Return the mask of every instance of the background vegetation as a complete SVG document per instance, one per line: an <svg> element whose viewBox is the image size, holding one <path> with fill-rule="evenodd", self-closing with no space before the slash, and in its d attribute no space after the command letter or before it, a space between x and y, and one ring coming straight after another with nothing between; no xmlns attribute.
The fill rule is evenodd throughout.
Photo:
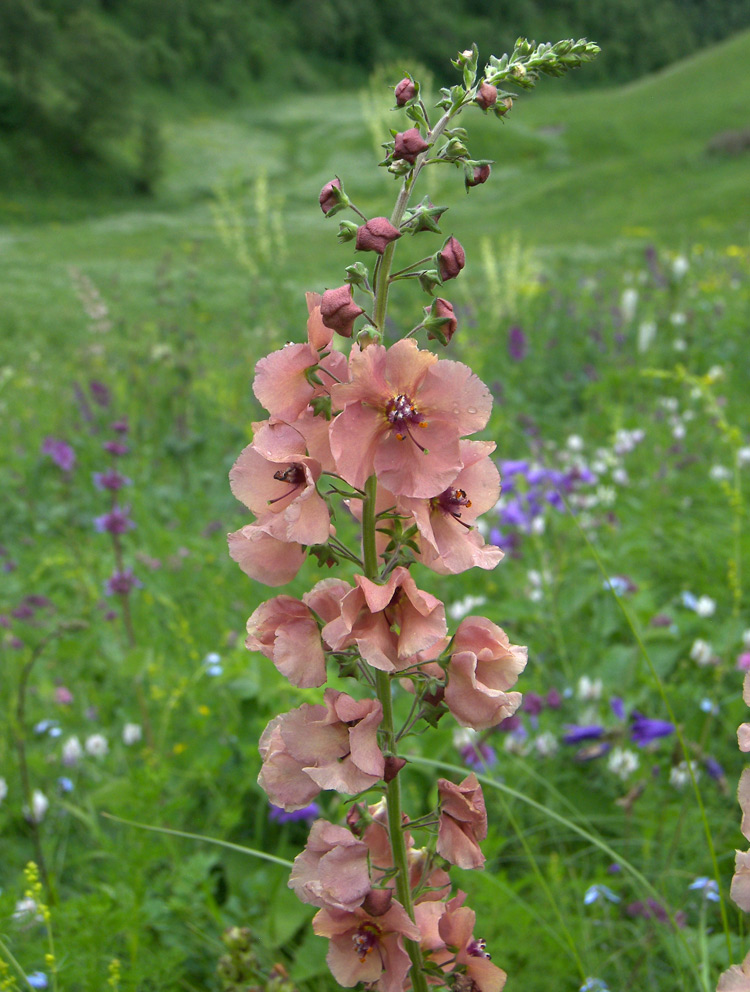
<svg viewBox="0 0 750 992"><path fill-rule="evenodd" d="M368 212L386 211L394 180L371 166L391 125L389 90L401 67L368 69L401 52L384 34L373 62L358 62L355 39L340 59L345 86L319 94L323 62L276 48L304 30L304 4L274 4L266 36L228 4L139 7L135 2L86 5L3 3L27 30L26 43L3 49L6 110L0 245L4 282L1 346L0 688L0 772L9 792L0 805L0 937L29 973L45 972L45 929L22 907L25 862L38 856L24 803L18 741L24 741L29 780L50 802L38 830L55 900L51 910L62 990L224 989L215 972L227 924L252 926L262 973L281 961L298 989L328 990L324 942L309 933L310 912L286 888L286 869L234 851L107 821L102 813L218 838L292 859L305 842L306 823L275 823L256 781L258 735L271 715L309 699L242 646L245 619L265 596L227 558L224 534L247 520L228 490L227 471L262 413L249 388L259 356L304 333L304 291L339 285L346 252L320 214L316 194L335 171ZM583 90L544 83L532 98L521 98L503 126L475 115L471 150L496 160L490 183L464 195L460 174L448 169L428 189L434 201L451 205L442 224L466 246L468 268L450 289L462 321L450 351L492 384L497 402L486 436L498 442L498 457L556 467L576 453L601 476L577 489L577 515L546 508L544 534L515 527L516 545L496 571L447 581L418 577L460 615L469 596L486 600L476 607L531 650L521 689L544 703L522 715L526 744L500 731L485 739L491 827L487 871L461 877L496 961L510 972L508 990L579 989L591 975L610 988L712 989L719 970L742 958L746 924L725 897L736 848L744 848L734 790L742 766L734 729L746 716L737 659L748 651L746 484L749 275L746 199L750 34L746 31L627 85ZM125 560L143 585L132 594L133 640L105 586L114 566L111 544L93 525L108 503L91 478L111 462L101 447L123 416L130 427L118 466L132 481L123 498L137 527L123 538ZM455 42L486 37L483 5L431 9L413 3L397 37L447 84ZM228 46L251 34L234 99L208 86L206 44L222 15ZM630 740L633 712L679 725L698 768L706 821L684 776L674 732L640 748ZM640 765L624 779L609 767L609 754L563 742L569 725L601 723L610 745L632 749ZM429 801L434 774L417 739L404 781L414 813ZM446 716L429 748L429 758L465 768L468 759ZM99 734L107 743L64 765L63 743ZM717 854L725 910L695 880L715 875L707 833ZM67 471L42 450L48 437L72 446L76 463ZM415 297L394 292L393 320L414 324ZM427 31L417 12L445 20L445 54ZM148 108L139 126L113 134L117 116ZM601 38L583 19L595 4L559 31ZM646 653L604 579L613 576ZM310 562L291 591L299 593L319 575ZM580 677L603 681L598 699L581 690ZM246 77L265 74L265 88L245 93ZM343 815L335 799L322 797L324 816ZM620 455L623 430L644 436ZM122 737L128 723L141 726L141 741ZM34 658L22 713L18 692ZM694 607L701 595L715 602L711 615ZM513 11L513 33L533 32ZM85 109L96 97L113 115ZM345 21L344 6L319 4ZM152 197L134 195L136 178Z"/></svg>

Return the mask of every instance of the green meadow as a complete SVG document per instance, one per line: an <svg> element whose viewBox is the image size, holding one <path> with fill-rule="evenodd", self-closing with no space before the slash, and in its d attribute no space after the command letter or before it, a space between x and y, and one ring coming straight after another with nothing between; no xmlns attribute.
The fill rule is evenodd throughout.
<svg viewBox="0 0 750 992"><path fill-rule="evenodd" d="M205 92L152 94L164 123L164 173L152 197L138 197L99 163L73 174L64 158L19 156L12 178L0 192L0 960L14 959L27 976L42 973L52 986L49 931L54 940L57 988L66 992L337 988L325 965L326 942L311 932L312 911L286 887L289 863L304 845L310 823L274 821L257 782L257 738L274 714L317 700L318 692L289 686L271 663L243 646L246 617L273 592L250 581L227 556L226 534L248 522L248 512L231 496L226 474L264 413L251 391L254 363L284 342L305 340L305 292L337 287L352 246L339 244L317 201L320 188L336 174L367 215L390 214L397 181L376 164L389 127L405 128L390 106L401 65L379 69L365 87L313 95L276 88L213 104ZM453 623L476 608L529 648L529 664L517 687L528 696L516 725L466 739L448 713L429 737L409 739L404 777L408 807L423 812L436 799L436 776L477 770L486 793L490 830L484 872L452 871L477 913L477 929L508 974L507 990L714 990L719 972L740 961L749 947L744 916L728 898L735 849L744 849L736 787L744 757L737 750L744 670L750 667L746 490L750 474L748 31L658 73L614 89L575 90L545 78L501 123L478 112L466 115L472 155L494 160L491 181L466 195L460 171L433 169L419 197L450 207L440 222L466 248L467 268L449 287L460 325L446 356L468 363L494 391L495 408L483 437L495 441L504 487L487 539L502 541L506 556L495 571L443 577L415 568L420 585L446 601ZM114 543L94 525L111 508L93 477L115 465L130 481L119 500L135 524ZM223 933L232 924L253 930L254 979L217 974ZM396 283L391 312L394 325L413 326L428 298ZM42 862L49 928L26 899L25 864ZM131 567L139 584L129 597L130 619L106 585L115 567ZM310 559L288 590L298 597L325 573ZM402 244L404 264L440 247L443 237ZM76 462L66 469L44 450L47 438L65 442ZM339 822L346 811L340 796L322 793L321 815ZM126 140L108 146L110 162L128 165L137 151ZM0 988L29 988L12 962ZM48 804L35 820L27 797L37 789ZM114 456L101 447L118 439L128 449Z"/></svg>

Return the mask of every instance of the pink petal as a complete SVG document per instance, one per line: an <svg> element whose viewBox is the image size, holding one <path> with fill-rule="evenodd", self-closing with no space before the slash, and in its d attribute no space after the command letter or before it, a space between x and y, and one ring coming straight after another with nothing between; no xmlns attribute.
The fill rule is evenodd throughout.
<svg viewBox="0 0 750 992"><path fill-rule="evenodd" d="M239 530L228 535L229 553L233 560L238 563L242 570L253 579L263 584L274 587L286 584L294 578L304 562L306 556L300 544L283 542L269 535L260 525L253 524L245 526Z"/></svg>
<svg viewBox="0 0 750 992"><path fill-rule="evenodd" d="M294 420L302 413L309 403L314 391L304 374L308 369L316 364L318 359L317 352L308 343L288 345L262 358L256 366L253 388L256 397L269 413L284 420Z"/></svg>

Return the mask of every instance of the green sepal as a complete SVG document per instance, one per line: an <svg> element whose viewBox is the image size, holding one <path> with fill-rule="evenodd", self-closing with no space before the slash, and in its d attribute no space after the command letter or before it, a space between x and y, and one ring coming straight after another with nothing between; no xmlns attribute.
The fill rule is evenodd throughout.
<svg viewBox="0 0 750 992"><path fill-rule="evenodd" d="M441 233L438 223L441 216L449 208L433 205L427 195L419 204L405 211L402 227L409 230L412 235L424 231L429 231L435 233Z"/></svg>
<svg viewBox="0 0 750 992"><path fill-rule="evenodd" d="M328 421L332 420L331 397L327 394L315 396L311 399L310 404L313 410L314 416L323 416Z"/></svg>
<svg viewBox="0 0 750 992"><path fill-rule="evenodd" d="M345 271L347 275L344 282L354 286L358 286L367 289L369 288L369 271L363 263L358 261L346 267Z"/></svg>

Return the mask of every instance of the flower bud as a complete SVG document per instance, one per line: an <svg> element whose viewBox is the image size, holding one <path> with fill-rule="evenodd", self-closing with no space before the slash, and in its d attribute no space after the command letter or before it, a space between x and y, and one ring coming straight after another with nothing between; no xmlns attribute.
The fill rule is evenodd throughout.
<svg viewBox="0 0 750 992"><path fill-rule="evenodd" d="M320 306L321 317L324 325L345 337L351 337L353 332L353 322L365 312L353 301L351 286L345 285L336 289L328 290L323 294Z"/></svg>
<svg viewBox="0 0 750 992"><path fill-rule="evenodd" d="M357 237L358 225L352 221L344 220L339 222L339 230L337 236L339 243L344 243L352 240Z"/></svg>
<svg viewBox="0 0 750 992"><path fill-rule="evenodd" d="M506 96L497 103L494 107L494 112L497 117L500 118L504 117L512 108L513 104L513 100L511 96Z"/></svg>
<svg viewBox="0 0 750 992"><path fill-rule="evenodd" d="M327 216L331 216L348 206L350 201L344 192L340 179L338 177L327 183L321 190L319 196L319 203L323 212Z"/></svg>
<svg viewBox="0 0 750 992"><path fill-rule="evenodd" d="M412 79L405 77L397 84L394 90L395 101L398 107L403 107L417 96L417 87Z"/></svg>
<svg viewBox="0 0 750 992"><path fill-rule="evenodd" d="M356 249L363 251L374 251L382 256L389 243L401 237L401 233L384 217L374 217L356 230Z"/></svg>
<svg viewBox="0 0 750 992"><path fill-rule="evenodd" d="M407 761L403 758L390 755L385 757L384 762L384 781L387 783L394 779L405 765Z"/></svg>
<svg viewBox="0 0 750 992"><path fill-rule="evenodd" d="M423 139L419 129L415 127L395 135L395 144L393 156L394 159L402 159L413 164L419 154L425 151L429 148L429 144Z"/></svg>
<svg viewBox="0 0 750 992"><path fill-rule="evenodd" d="M475 101L483 110L487 110L496 104L497 100L497 88L483 80L476 93Z"/></svg>
<svg viewBox="0 0 750 992"><path fill-rule="evenodd" d="M428 339L436 340L444 345L448 344L457 328L457 320L454 314L453 304L442 298L436 298L430 308L425 308L426 317L423 323L428 332Z"/></svg>
<svg viewBox="0 0 750 992"><path fill-rule="evenodd" d="M437 255L440 276L443 281L455 278L465 266L465 253L463 247L455 237L451 236L441 250Z"/></svg>
<svg viewBox="0 0 750 992"><path fill-rule="evenodd" d="M393 889L371 889L362 904L362 908L372 917L378 917L383 915L390 909L393 898Z"/></svg>
<svg viewBox="0 0 750 992"><path fill-rule="evenodd" d="M427 293L431 295L436 287L441 284L441 279L437 269L428 269L419 273L418 278L421 288Z"/></svg>
<svg viewBox="0 0 750 992"><path fill-rule="evenodd" d="M467 171L465 175L465 185L467 189L473 187L477 186L486 182L490 176L491 168L489 164L475 165L471 171Z"/></svg>
<svg viewBox="0 0 750 992"><path fill-rule="evenodd" d="M367 325L358 332L356 342L362 350L371 344L382 344L382 335L374 325Z"/></svg>

